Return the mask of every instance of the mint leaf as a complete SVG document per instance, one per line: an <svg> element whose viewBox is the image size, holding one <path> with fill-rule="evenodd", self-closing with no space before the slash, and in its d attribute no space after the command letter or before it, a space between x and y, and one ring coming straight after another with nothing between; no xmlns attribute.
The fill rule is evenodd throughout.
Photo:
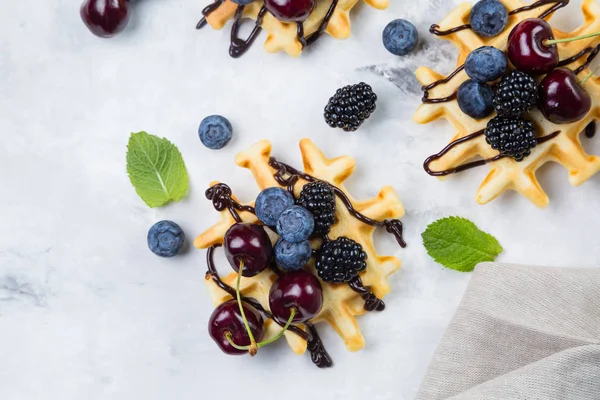
<svg viewBox="0 0 600 400"><path fill-rule="evenodd" d="M127 171L131 182L137 193L149 207L159 207L172 200L177 202L184 196L188 188L188 178L187 171L180 152L177 147L167 140L144 132L132 133L127 146Z"/></svg>
<svg viewBox="0 0 600 400"><path fill-rule="evenodd" d="M429 255L437 262L448 268L463 272L471 272L479 262L494 261L503 250L500 244L493 236L478 229L476 225L467 219L456 217L450 217L441 219L430 224L422 235L424 245Z"/></svg>

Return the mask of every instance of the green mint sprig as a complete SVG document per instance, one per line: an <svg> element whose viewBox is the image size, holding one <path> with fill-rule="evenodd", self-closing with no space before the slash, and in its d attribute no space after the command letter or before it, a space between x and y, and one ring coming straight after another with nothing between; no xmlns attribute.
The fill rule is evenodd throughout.
<svg viewBox="0 0 600 400"><path fill-rule="evenodd" d="M149 207L159 207L171 201L178 201L184 196L188 189L189 181L187 171L182 156L177 147L167 140L144 132L132 133L127 146L127 171L131 182L137 193Z"/></svg>
<svg viewBox="0 0 600 400"><path fill-rule="evenodd" d="M471 272L479 262L494 261L503 249L495 237L478 229L476 225L467 219L458 217L446 217L430 224L422 235L424 245L429 255L437 262L448 268L463 272Z"/></svg>

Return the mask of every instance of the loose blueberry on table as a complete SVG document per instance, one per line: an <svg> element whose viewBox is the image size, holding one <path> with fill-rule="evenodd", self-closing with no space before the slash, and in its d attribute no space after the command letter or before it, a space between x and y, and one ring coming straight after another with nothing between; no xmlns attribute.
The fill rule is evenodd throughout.
<svg viewBox="0 0 600 400"><path fill-rule="evenodd" d="M360 275L367 267L367 255L360 244L349 238L342 236L333 239L328 236L336 220L337 198L345 206L353 217L368 225L385 227L387 231L395 235L399 244L404 247L400 220L374 221L358 212L353 206L349 198L338 188L271 158L269 164L276 182L281 186L264 189L258 196L254 207L240 205L234 198L230 188L224 184L217 184L207 190L206 195L218 211L228 210L236 223L229 228L223 239L226 259L237 274L235 289L221 280L214 265L213 254L218 245L208 248L207 260L208 268L207 277L233 298L217 307L209 322L209 334L226 354L257 354L258 350L280 338L287 330L306 340L313 362L320 367L332 366L332 362L324 348L312 323L324 307L323 284L338 285L346 284L364 300L365 311L382 311L386 305L361 282ZM270 288L268 299L269 310L255 300L244 296L241 282L264 272L267 268L276 274L277 278ZM281 327L279 334L263 340L264 320L272 320ZM241 211L257 215L259 223L244 223L239 215ZM280 235L273 248L265 229L269 229ZM298 199L294 197L295 185L304 180ZM316 276L308 265L311 257L315 257ZM295 324L304 324L305 330Z"/></svg>
<svg viewBox="0 0 600 400"><path fill-rule="evenodd" d="M227 118L219 115L212 115L203 119L200 124L198 131L199 138L205 147L215 150L224 148L231 140L233 133L232 125Z"/></svg>
<svg viewBox="0 0 600 400"><path fill-rule="evenodd" d="M170 221L164 220L158 222L151 227L147 235L147 241L149 249L155 254L161 257L173 257L179 253L185 241L185 234L177 223Z"/></svg>
<svg viewBox="0 0 600 400"><path fill-rule="evenodd" d="M384 29L382 35L382 40L385 48L391 53L398 56L403 56L413 51L416 47L418 43L418 33L414 25L408 21L403 19L397 19L390 22Z"/></svg>

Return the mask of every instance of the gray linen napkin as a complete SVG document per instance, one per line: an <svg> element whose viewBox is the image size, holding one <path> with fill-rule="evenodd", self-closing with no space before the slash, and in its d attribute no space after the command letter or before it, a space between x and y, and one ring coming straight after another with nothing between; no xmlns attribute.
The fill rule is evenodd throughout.
<svg viewBox="0 0 600 400"><path fill-rule="evenodd" d="M600 269L549 268L491 263L483 263L477 267L461 304L430 364L429 370L416 400L600 400Z"/></svg>

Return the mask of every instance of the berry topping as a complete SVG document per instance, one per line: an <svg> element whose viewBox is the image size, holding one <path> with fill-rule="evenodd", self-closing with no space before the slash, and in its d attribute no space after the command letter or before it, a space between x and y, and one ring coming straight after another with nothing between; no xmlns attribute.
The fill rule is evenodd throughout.
<svg viewBox="0 0 600 400"><path fill-rule="evenodd" d="M356 131L369 116L375 111L377 97L370 86L365 83L361 83L354 85L349 85L337 90L336 94L330 98L328 103L325 108L324 113L325 120L330 127L343 129L345 131Z"/></svg>
<svg viewBox="0 0 600 400"><path fill-rule="evenodd" d="M511 157L517 161L521 161L526 157L530 155L532 149L537 145L536 132L532 122L516 117L509 117L497 116L489 121L485 130L486 141L493 149L497 150L502 154Z"/></svg>
<svg viewBox="0 0 600 400"><path fill-rule="evenodd" d="M580 84L577 80L576 75L570 69L562 68L558 68L546 75L540 84L538 107L545 117L550 121L557 124L562 124L575 122L581 119L588 113L591 108L591 97L583 87L585 80Z"/></svg>
<svg viewBox="0 0 600 400"><path fill-rule="evenodd" d="M294 205L294 199L290 192L279 187L270 187L263 190L258 196L255 205L255 209L256 215L265 225L273 227L275 226L282 212L288 208Z"/></svg>
<svg viewBox="0 0 600 400"><path fill-rule="evenodd" d="M335 221L335 217L336 203L335 194L332 187L328 183L321 181L316 181L304 185L297 203L312 213L315 223L314 234L321 236L328 234L332 225Z"/></svg>
<svg viewBox="0 0 600 400"><path fill-rule="evenodd" d="M277 222L276 227L278 233L283 240L294 243L301 242L308 239L312 235L314 228L314 217L308 210L300 206L295 205L285 210L280 216Z"/></svg>
<svg viewBox="0 0 600 400"><path fill-rule="evenodd" d="M198 133L201 141L207 148L215 150L223 148L228 144L232 137L232 125L225 117L218 115L212 115L203 119L199 127Z"/></svg>
<svg viewBox="0 0 600 400"><path fill-rule="evenodd" d="M301 22L307 19L315 6L315 0L265 0L265 5L267 9L274 17L283 22Z"/></svg>
<svg viewBox="0 0 600 400"><path fill-rule="evenodd" d="M457 94L458 105L462 112L473 118L478 119L486 117L492 113L494 108L493 105L494 93L492 89L488 84L477 82L473 80L467 80L460 85Z"/></svg>
<svg viewBox="0 0 600 400"><path fill-rule="evenodd" d="M515 117L523 115L531 109L537 100L537 84L533 77L519 70L513 70L510 74L503 76L493 101L494 107L499 115L504 116L511 116Z"/></svg>
<svg viewBox="0 0 600 400"><path fill-rule="evenodd" d="M396 19L388 24L384 29L382 36L382 40L385 47L390 53L398 56L402 56L407 54L414 50L418 43L418 33L414 25L408 21L403 19Z"/></svg>
<svg viewBox="0 0 600 400"><path fill-rule="evenodd" d="M232 342L239 346L249 346L251 341L244 323L244 320L240 312L240 308L236 300L230 300L219 305L213 312L209 320L208 328L210 337L214 340L224 353L232 355L237 355L248 354L248 350L242 350L234 348L227 338L228 334ZM263 319L256 309L245 303L243 303L244 314L249 327L256 341L260 341L264 333L264 328Z"/></svg>
<svg viewBox="0 0 600 400"><path fill-rule="evenodd" d="M275 319L281 323L286 322L290 317L292 308L297 310L291 322L306 322L317 315L321 310L323 303L322 287L317 277L304 270L298 270L285 273L271 286L269 297L269 306Z"/></svg>
<svg viewBox="0 0 600 400"><path fill-rule="evenodd" d="M468 76L475 81L484 83L493 81L501 77L506 72L507 66L507 58L505 54L497 48L490 46L483 46L471 52L467 57L465 63L465 71Z"/></svg>
<svg viewBox="0 0 600 400"><path fill-rule="evenodd" d="M153 225L150 229L147 236L148 247L155 254L162 257L172 257L178 254L184 243L185 239L185 235L181 228L175 222L164 220Z"/></svg>
<svg viewBox="0 0 600 400"><path fill-rule="evenodd" d="M342 283L350 281L366 269L366 263L367 255L363 250L361 245L350 239L345 237L341 237L337 239L326 243L322 247L316 266L319 277L326 282L335 283Z"/></svg>
<svg viewBox="0 0 600 400"><path fill-rule="evenodd" d="M255 0L230 0L234 3L238 5L243 5L243 6L251 4Z"/></svg>
<svg viewBox="0 0 600 400"><path fill-rule="evenodd" d="M272 259L272 245L269 237L263 227L259 225L248 223L236 223L229 228L224 237L224 247L226 257L233 269L237 272L243 263L242 277L251 277L256 275L265 269Z"/></svg>
<svg viewBox="0 0 600 400"><path fill-rule="evenodd" d="M496 36L503 31L507 24L508 16L508 12L505 6L498 0L481 0L474 5L470 14L470 24L473 30L481 36L490 37Z"/></svg>
<svg viewBox="0 0 600 400"><path fill-rule="evenodd" d="M85 0L80 9L80 15L83 21L90 31L97 36L107 38L114 36L124 30L128 23L130 16L130 7L129 0Z"/></svg>
<svg viewBox="0 0 600 400"><path fill-rule="evenodd" d="M312 255L312 247L310 241L306 240L298 243L293 243L280 239L279 238L274 247L274 251L276 263L285 270L291 271L301 269L310 259Z"/></svg>

